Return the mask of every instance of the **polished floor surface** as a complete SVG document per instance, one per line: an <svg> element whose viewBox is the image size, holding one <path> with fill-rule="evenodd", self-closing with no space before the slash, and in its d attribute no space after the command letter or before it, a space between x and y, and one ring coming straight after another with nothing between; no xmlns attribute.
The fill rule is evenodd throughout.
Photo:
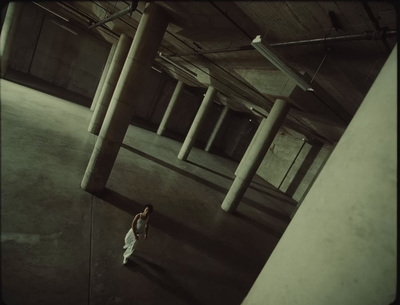
<svg viewBox="0 0 400 305"><path fill-rule="evenodd" d="M232 182L237 163L195 148L191 152L187 162L176 159L181 143L135 126L129 127L105 190L101 195L95 196L81 189L80 184L96 139L87 129L92 113L89 108L1 79L1 293L3 302L8 305L151 304L203 304L207 305L240 304L247 293L288 225L295 202L259 177L255 177L236 213L228 214L221 210L220 206ZM146 203L154 204L154 212L151 216L148 239L139 243L135 256L127 266L122 265L124 237L135 214L141 211Z"/></svg>

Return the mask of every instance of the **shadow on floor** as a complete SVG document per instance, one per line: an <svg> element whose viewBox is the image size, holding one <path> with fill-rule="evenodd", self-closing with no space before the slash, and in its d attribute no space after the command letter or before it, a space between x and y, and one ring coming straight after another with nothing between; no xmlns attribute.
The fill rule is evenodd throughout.
<svg viewBox="0 0 400 305"><path fill-rule="evenodd" d="M259 182L252 181L251 183L254 184L258 185L265 188L275 190L273 189L277 189L275 187L268 183L265 184L264 182L264 184Z"/></svg>
<svg viewBox="0 0 400 305"><path fill-rule="evenodd" d="M291 219L290 220L290 215L288 215L279 211L277 211L260 203L245 197L242 200L242 202L250 206L259 211L279 219L288 223Z"/></svg>
<svg viewBox="0 0 400 305"><path fill-rule="evenodd" d="M289 204L289 205L296 206L297 202L294 200L290 198L284 198L284 196L278 196L272 195L270 191L267 191L270 190L276 190L276 188L272 186L270 186L267 182L264 184L252 181L250 185L247 187L259 192L268 195L268 196L273 197L281 201L283 201ZM189 160L184 161L186 162L193 165L212 173L220 176L228 180L234 181L235 177L235 176L231 177L223 174L196 163ZM264 190L260 188L256 187L252 185L251 184L255 184L268 189L268 190Z"/></svg>
<svg viewBox="0 0 400 305"><path fill-rule="evenodd" d="M170 273L166 271L163 267L149 260L135 254L130 260L126 266L129 269L134 272L139 272L141 273L153 282L164 288L177 297L183 300L188 304L199 305L201 304L190 292L186 291L184 287L177 282Z"/></svg>
<svg viewBox="0 0 400 305"><path fill-rule="evenodd" d="M174 171L196 181L197 182L207 186L215 190L224 194L228 194L228 189L220 186L205 179L188 172L182 169L141 151L129 146L125 144L122 144L122 147L132 152L150 160L173 171ZM280 212L268 207L248 198L243 197L242 201L261 211L270 215L286 221L289 220L290 222L290 216ZM275 197L272 195L266 193L267 196ZM282 198L277 198L280 200Z"/></svg>
<svg viewBox="0 0 400 305"><path fill-rule="evenodd" d="M184 170L169 163L159 159L146 153L129 146L125 144L122 144L122 147L132 152L156 163L169 169L185 176L196 181L209 187L217 191L224 193L228 192L225 188L208 181L208 180L204 179Z"/></svg>
<svg viewBox="0 0 400 305"><path fill-rule="evenodd" d="M322 148L322 146L313 145L307 154L293 179L288 188L286 192L289 196L293 196L296 191L303 180L305 176L308 172L312 164L313 164Z"/></svg>
<svg viewBox="0 0 400 305"><path fill-rule="evenodd" d="M250 186L248 187L256 191L264 194L274 198L280 201L283 201L288 204L292 206L296 206L297 204L297 203L294 199L288 198L284 198L286 197L282 194L283 195L279 196L272 194L273 189L271 188L270 187L271 191L262 190L262 189L250 185Z"/></svg>
<svg viewBox="0 0 400 305"><path fill-rule="evenodd" d="M186 162L193 165L205 170L211 173L215 174L232 181L234 180L234 177L229 176L225 175L213 170L201 165L196 163L189 160L184 161Z"/></svg>
<svg viewBox="0 0 400 305"><path fill-rule="evenodd" d="M241 269L254 272L258 272L263 265L264 261L257 263L253 257L247 254L247 249L243 252L239 252L230 246L225 244L221 240L217 240L212 237L210 237L203 233L186 226L180 224L171 218L156 211L153 211L152 216L152 226L175 239L180 241L185 244L191 245L196 248L201 252L206 252L209 256L219 260L223 264L227 264L236 269ZM95 195L99 198L124 211L127 212L133 216L139 211L143 210L144 204L139 203L116 192L106 188L103 193ZM238 236L238 239L247 238L245 231L242 236ZM222 211L217 211L221 213L226 213Z"/></svg>
<svg viewBox="0 0 400 305"><path fill-rule="evenodd" d="M243 221L255 227L260 230L264 231L275 237L279 238L279 240L282 236L284 232L284 230L281 230L266 226L266 225L259 222L253 219L241 212L235 211L234 214L236 216Z"/></svg>

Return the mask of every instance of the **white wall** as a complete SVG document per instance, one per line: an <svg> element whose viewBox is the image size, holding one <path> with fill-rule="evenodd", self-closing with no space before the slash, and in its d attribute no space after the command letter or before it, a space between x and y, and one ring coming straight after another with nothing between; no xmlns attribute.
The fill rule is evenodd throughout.
<svg viewBox="0 0 400 305"><path fill-rule="evenodd" d="M388 304L394 300L396 291L397 249L397 84L397 45L390 56L341 139L338 143L305 199L242 304L247 305L253 304L306 305L314 304L333 305L369 305Z"/></svg>

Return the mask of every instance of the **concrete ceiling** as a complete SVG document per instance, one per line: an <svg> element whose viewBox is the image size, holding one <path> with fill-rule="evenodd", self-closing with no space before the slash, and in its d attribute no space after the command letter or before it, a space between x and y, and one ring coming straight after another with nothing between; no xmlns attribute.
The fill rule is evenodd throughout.
<svg viewBox="0 0 400 305"><path fill-rule="evenodd" d="M176 79L180 79L189 86L206 88L210 84L219 89L218 100L234 110L249 113L260 118L260 113L267 115L277 98L288 100L293 106L284 123L286 130L297 136L307 138L310 142L336 143L339 139L364 98L396 42L397 21L395 8L392 3L380 1L369 2L365 1L242 1L238 2L218 1L213 2L197 1L156 1L155 3L165 8L172 18L159 50L163 56L197 74L196 77L182 71L160 57L156 58L154 65ZM138 2L135 11L89 30L90 25L128 7L132 2L87 1L63 2L52 1L39 3L50 10L68 18L71 25L80 26L114 44L121 33L133 37L145 8L146 2ZM314 92L303 91L295 82L279 70L251 46L251 41L259 34L287 62L311 82ZM250 106L259 111L252 113Z"/></svg>

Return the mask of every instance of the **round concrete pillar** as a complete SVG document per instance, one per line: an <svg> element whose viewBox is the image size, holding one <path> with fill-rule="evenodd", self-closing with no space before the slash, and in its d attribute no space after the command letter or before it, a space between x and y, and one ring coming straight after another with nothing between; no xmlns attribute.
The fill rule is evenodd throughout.
<svg viewBox="0 0 400 305"><path fill-rule="evenodd" d="M250 151L241 169L238 173L221 206L222 209L227 212L231 212L235 211L254 176L266 153L278 131L290 108L290 104L286 101L277 98L267 118L263 119L259 127L259 131Z"/></svg>
<svg viewBox="0 0 400 305"><path fill-rule="evenodd" d="M90 122L89 124L88 131L96 135L98 135L102 126L105 117L108 109L114 92L123 68L130 47L132 43L132 39L125 34L121 34L120 38L117 45L111 64L103 85Z"/></svg>
<svg viewBox="0 0 400 305"><path fill-rule="evenodd" d="M164 115L157 131L158 136L159 135L162 135L165 129L167 122L179 96L182 90L183 86L184 85L182 81L179 80L176 86Z"/></svg>
<svg viewBox="0 0 400 305"><path fill-rule="evenodd" d="M243 166L244 162L245 163L247 162L245 161L248 157L253 148L254 143L257 142L257 138L259 133L260 133L261 129L258 127L256 131L243 156L235 171L234 175L237 176Z"/></svg>
<svg viewBox="0 0 400 305"><path fill-rule="evenodd" d="M211 148L212 145L215 140L217 134L228 112L229 108L226 104L223 109L219 117L215 127L212 132L205 148L205 151L208 152Z"/></svg>
<svg viewBox="0 0 400 305"><path fill-rule="evenodd" d="M104 82L108 72L117 46L117 44L113 44L110 50L109 55L106 62L98 85L93 99L92 104L90 108L91 111L94 111L96 105L98 101L99 96L101 92Z"/></svg>
<svg viewBox="0 0 400 305"><path fill-rule="evenodd" d="M22 2L9 2L4 22L2 26L0 37L0 49L1 71L1 78L4 78L8 67L9 59L12 46L14 39L15 31L20 17L22 12L23 4Z"/></svg>
<svg viewBox="0 0 400 305"><path fill-rule="evenodd" d="M199 129L207 111L211 103L213 98L217 92L217 90L211 86L209 86L202 102L193 122L183 144L180 151L178 155L178 159L182 160L186 160L194 143Z"/></svg>
<svg viewBox="0 0 400 305"><path fill-rule="evenodd" d="M132 44L113 95L111 101L109 109L106 115L87 168L80 186L85 190L92 193L101 192L104 188L109 176L126 132L130 123L133 114L134 108L135 97L140 97L143 89L143 85L147 80L150 74L150 69L156 55L169 21L169 17L160 6L150 2L146 7L142 16Z"/></svg>

